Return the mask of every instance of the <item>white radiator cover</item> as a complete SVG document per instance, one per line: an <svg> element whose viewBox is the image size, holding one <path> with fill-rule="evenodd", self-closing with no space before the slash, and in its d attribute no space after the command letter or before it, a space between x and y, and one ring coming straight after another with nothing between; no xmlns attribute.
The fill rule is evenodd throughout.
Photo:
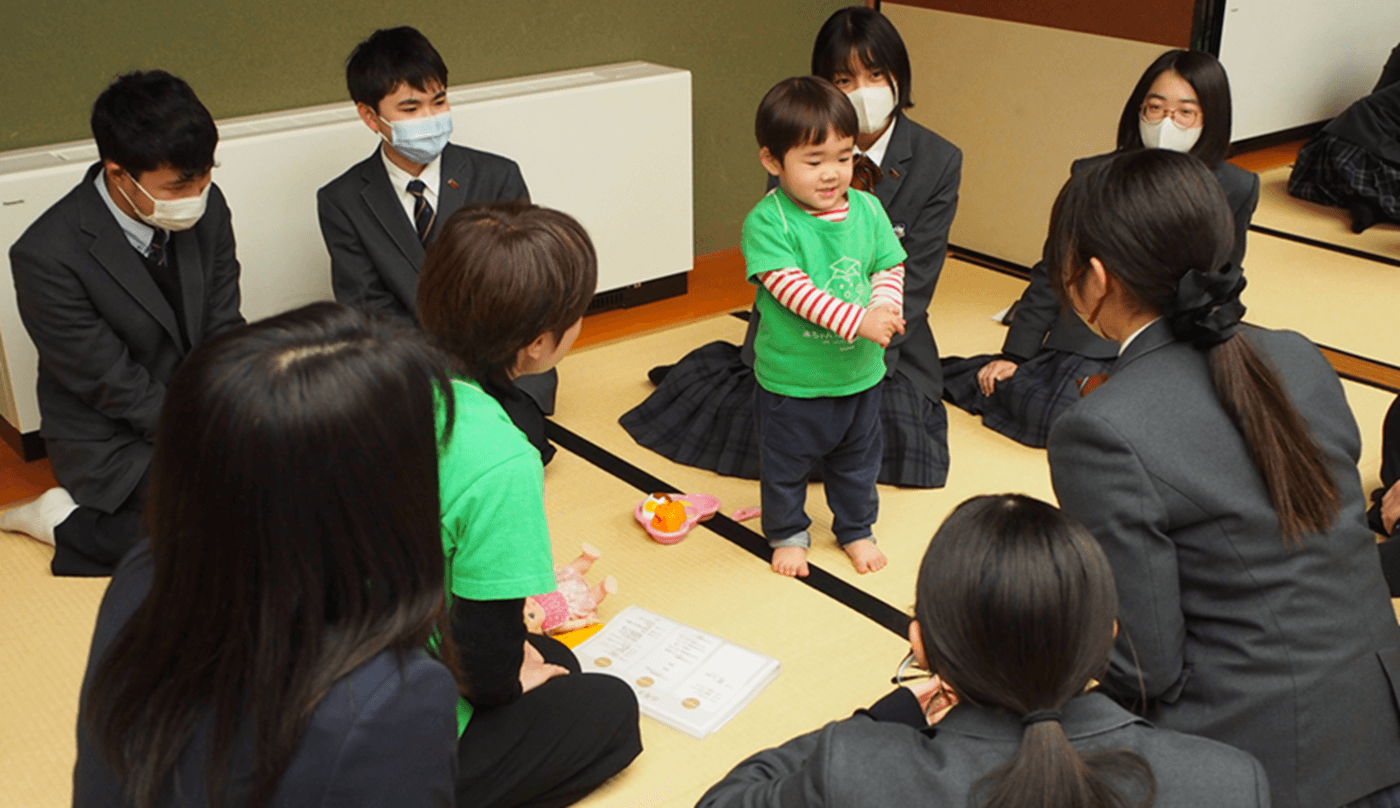
<svg viewBox="0 0 1400 808"><path fill-rule="evenodd" d="M571 213L587 228L596 245L599 261L599 291L607 291L690 270L693 264L691 81L690 72L639 61L449 88L454 125L453 142L508 156L519 163L534 202ZM242 312L251 321L331 296L329 261L316 219L316 190L373 152L379 141L346 102L221 121L214 179L229 200L241 269ZM90 140L0 153L0 245L5 246L5 276L0 285L0 416L24 434L38 429L37 353L18 315L7 251L34 219L77 184L98 153Z"/></svg>

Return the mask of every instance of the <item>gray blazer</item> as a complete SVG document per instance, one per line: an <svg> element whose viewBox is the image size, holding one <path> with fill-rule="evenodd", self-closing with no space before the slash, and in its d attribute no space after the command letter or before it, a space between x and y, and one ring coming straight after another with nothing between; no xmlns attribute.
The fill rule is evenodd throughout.
<svg viewBox="0 0 1400 808"><path fill-rule="evenodd" d="M390 181L378 147L375 152L317 191L318 214L323 237L331 258L334 299L347 305L368 308L416 323L416 300L419 272L426 252ZM504 201L529 201L529 193L517 164L509 158L449 143L442 154L437 212L428 239L435 239L446 219L459 208ZM517 378L515 385L530 396L546 415L554 411L558 372L550 369L547 373Z"/></svg>
<svg viewBox="0 0 1400 808"><path fill-rule="evenodd" d="M928 322L927 311L946 257L949 231L956 212L961 175L962 155L960 149L942 137L900 114L881 164L884 177L872 191L884 207L907 255L903 317L907 320L906 334L895 336L885 353L886 377L900 369L933 402L941 399L943 373L935 342ZM753 347L759 316L753 309L741 355L745 364L753 367Z"/></svg>
<svg viewBox="0 0 1400 808"><path fill-rule="evenodd" d="M1044 348L1069 352L1096 359L1111 359L1117 356L1118 345L1094 334L1073 311L1062 307L1049 281L1046 266L1043 259L1031 269L1029 285L1019 300L1001 352L1009 359L1019 362L1027 360ZM1258 175L1224 161L1213 170L1227 196L1236 226L1234 248L1230 260L1237 264L1242 263L1246 249L1248 228L1258 202L1260 185ZM1076 160L1071 169L1071 175L1106 155Z"/></svg>
<svg viewBox="0 0 1400 808"><path fill-rule="evenodd" d="M1137 699L1139 667L1149 702L1144 715L1160 726L1214 738L1255 754L1268 772L1275 805L1295 808L1338 806L1400 781L1400 631L1379 566L1357 471L1360 435L1335 372L1310 341L1292 332L1245 329L1251 344L1271 363L1324 454L1341 494L1341 514L1330 532L1304 537L1301 550L1284 547L1273 506L1243 438L1216 398L1205 353L1174 340L1166 320L1158 320L1130 342L1105 384L1064 412L1051 429L1048 448L1052 479L1060 505L1098 538L1118 579L1121 633L1102 687L1125 704Z"/></svg>
<svg viewBox="0 0 1400 808"><path fill-rule="evenodd" d="M149 466L153 436L168 382L191 348L241 324L238 265L229 210L219 187L211 184L205 213L192 229L173 233L168 247L176 259L189 346L182 339L176 314L94 186L101 163L91 166L81 183L39 217L9 250L20 316L39 353L37 394L42 417L41 430L55 476L79 504L112 513L127 499Z"/></svg>
<svg viewBox="0 0 1400 808"><path fill-rule="evenodd" d="M385 650L336 682L316 706L300 742L270 802L271 808L301 808L305 806L390 806L410 808L451 808L457 760L456 690L452 676L442 664L418 650L403 656ZM113 577L100 608L80 701L73 807L82 808L129 806L118 781L93 743L93 736L85 720L93 675L104 654L143 601L152 583L153 566L148 543L143 542L124 559ZM211 730L207 721L200 724L175 770L185 800L167 792L157 805L204 805L206 734ZM230 763L230 775L248 775L251 769L249 725L244 726ZM226 805L242 804L247 795L234 786Z"/></svg>
<svg viewBox="0 0 1400 808"><path fill-rule="evenodd" d="M967 806L979 780L1010 760L1019 747L1023 731L1018 716L965 703L953 709L937 726L921 730L859 714L755 755L742 762L699 800L700 808L804 808L822 806L885 808L892 806ZM1063 725L1072 745L1082 753L1118 749L1134 750L1149 762L1158 786L1154 808L1244 808L1269 805L1269 790L1262 767L1251 756L1221 743L1156 728L1096 693L1073 698L1065 707Z"/></svg>

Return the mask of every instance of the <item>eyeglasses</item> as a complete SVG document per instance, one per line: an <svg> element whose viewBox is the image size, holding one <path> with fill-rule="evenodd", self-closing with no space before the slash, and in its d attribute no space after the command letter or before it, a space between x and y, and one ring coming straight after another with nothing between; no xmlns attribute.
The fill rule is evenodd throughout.
<svg viewBox="0 0 1400 808"><path fill-rule="evenodd" d="M1157 100L1145 102L1141 108L1141 114L1144 120L1151 122L1160 121L1169 114L1175 123L1183 128L1194 128L1200 121L1202 116L1198 108L1191 107L1169 108Z"/></svg>
<svg viewBox="0 0 1400 808"><path fill-rule="evenodd" d="M911 650L899 664L895 676L891 679L891 683L897 685L903 685L907 683L929 679L934 674L919 667Z"/></svg>

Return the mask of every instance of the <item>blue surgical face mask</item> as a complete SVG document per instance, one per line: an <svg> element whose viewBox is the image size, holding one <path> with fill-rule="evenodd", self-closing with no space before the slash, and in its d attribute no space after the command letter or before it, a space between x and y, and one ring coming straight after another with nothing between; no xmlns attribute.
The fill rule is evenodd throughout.
<svg viewBox="0 0 1400 808"><path fill-rule="evenodd" d="M405 158L415 163L425 164L430 162L441 154L448 142L453 130L453 124L450 112L444 112L434 116L394 121L387 121L381 115L380 120L391 128L392 138L386 137L381 131L380 136Z"/></svg>

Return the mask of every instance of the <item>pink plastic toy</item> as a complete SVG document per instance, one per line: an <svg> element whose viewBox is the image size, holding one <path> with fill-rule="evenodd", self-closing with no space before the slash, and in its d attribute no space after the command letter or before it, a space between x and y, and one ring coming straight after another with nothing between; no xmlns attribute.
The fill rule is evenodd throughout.
<svg viewBox="0 0 1400 808"><path fill-rule="evenodd" d="M634 513L636 519L654 540L663 544L675 544L682 540L693 526L700 521L708 520L719 510L720 504L718 498L703 494L655 493L639 504Z"/></svg>
<svg viewBox="0 0 1400 808"><path fill-rule="evenodd" d="M590 544L583 543L579 557L555 571L557 589L553 592L527 598L524 607L524 618L527 630L533 633L560 634L598 623L597 606L608 594L617 592L617 580L609 575L599 584L590 588L583 577L601 556L600 552Z"/></svg>

